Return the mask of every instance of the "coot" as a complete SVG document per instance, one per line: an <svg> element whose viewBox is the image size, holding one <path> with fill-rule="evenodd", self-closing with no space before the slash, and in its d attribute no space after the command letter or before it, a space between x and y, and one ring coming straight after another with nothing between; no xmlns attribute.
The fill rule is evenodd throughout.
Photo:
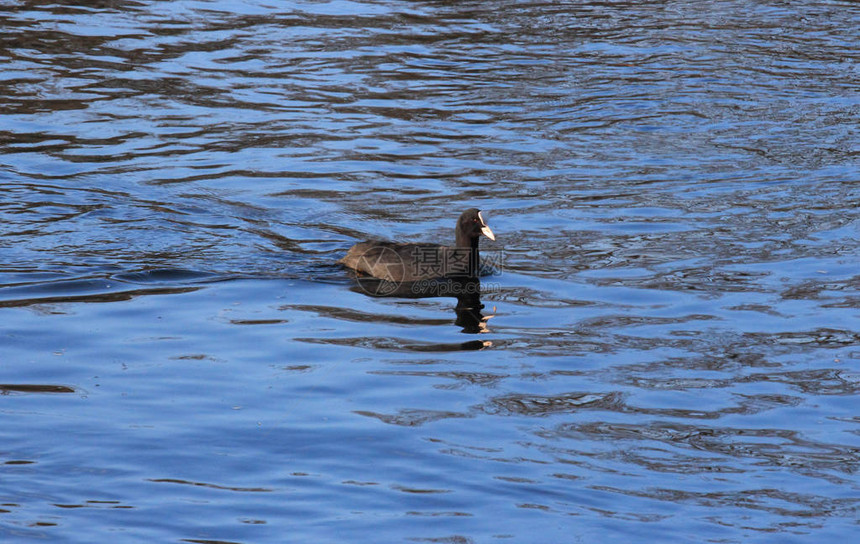
<svg viewBox="0 0 860 544"><path fill-rule="evenodd" d="M338 263L377 278L391 282L413 282L438 278L477 278L480 266L478 240L483 235L494 241L495 237L478 209L472 208L462 213L455 228L455 246L424 243L401 243L378 241L368 241L355 244Z"/></svg>

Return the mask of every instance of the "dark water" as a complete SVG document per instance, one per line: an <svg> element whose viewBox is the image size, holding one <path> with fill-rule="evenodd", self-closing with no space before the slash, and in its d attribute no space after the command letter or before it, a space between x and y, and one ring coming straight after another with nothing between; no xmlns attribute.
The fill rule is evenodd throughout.
<svg viewBox="0 0 860 544"><path fill-rule="evenodd" d="M0 541L253 543L308 542L831 542L856 536L860 514L860 284L858 122L860 115L860 6L851 2L395 2L115 1L69 6L47 2L0 1ZM447 242L459 211L474 206L484 210L498 239L482 246L503 257L497 275L484 279L483 311L466 327L453 299L370 298L334 262L354 241L370 237Z"/></svg>

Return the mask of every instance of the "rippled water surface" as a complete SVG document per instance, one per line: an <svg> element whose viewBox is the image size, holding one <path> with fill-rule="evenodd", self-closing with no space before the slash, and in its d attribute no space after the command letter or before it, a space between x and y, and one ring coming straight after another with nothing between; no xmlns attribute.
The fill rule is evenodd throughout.
<svg viewBox="0 0 860 544"><path fill-rule="evenodd" d="M860 169L858 155L860 5L852 2L706 2L171 1L115 1L82 3L0 1L0 537L1 541L259 543L304 542L831 542L857 535L860 512ZM494 275L484 278L481 310L463 311L454 298L370 298L335 262L352 243L369 238L449 242L460 211L482 208L498 239L481 247L497 261Z"/></svg>

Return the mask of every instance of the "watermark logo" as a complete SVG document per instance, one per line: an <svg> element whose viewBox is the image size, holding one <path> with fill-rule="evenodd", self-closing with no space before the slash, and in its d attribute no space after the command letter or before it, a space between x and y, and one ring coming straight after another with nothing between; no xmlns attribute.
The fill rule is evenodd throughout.
<svg viewBox="0 0 860 544"><path fill-rule="evenodd" d="M481 252L481 263L479 263L479 269L482 273L483 276L501 276L503 272L505 256L503 250Z"/></svg>
<svg viewBox="0 0 860 544"><path fill-rule="evenodd" d="M444 296L467 297L478 297L482 294L487 294L493 292L501 292L501 284L497 283L489 283L481 282L477 279L465 280L443 278L441 279L434 279L420 280L410 283L409 288L412 294L418 296Z"/></svg>
<svg viewBox="0 0 860 544"><path fill-rule="evenodd" d="M385 247L373 248L360 256L356 268L363 270L372 270L374 278L358 278L358 283L361 289L371 296L383 296L390 295L396 292L406 274L406 266L398 253L392 249Z"/></svg>
<svg viewBox="0 0 860 544"><path fill-rule="evenodd" d="M482 253L480 257L467 248L458 248L431 246L416 246L411 253L411 272L414 277L455 277L497 275L501 274L503 258L503 251L487 251Z"/></svg>

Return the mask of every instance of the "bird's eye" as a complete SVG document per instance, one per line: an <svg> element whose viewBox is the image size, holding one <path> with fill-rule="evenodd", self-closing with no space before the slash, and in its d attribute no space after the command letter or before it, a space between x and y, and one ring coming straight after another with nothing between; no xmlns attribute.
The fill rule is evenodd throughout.
<svg viewBox="0 0 860 544"><path fill-rule="evenodd" d="M478 219L477 218L473 218L473 223L477 223L478 221Z"/></svg>

